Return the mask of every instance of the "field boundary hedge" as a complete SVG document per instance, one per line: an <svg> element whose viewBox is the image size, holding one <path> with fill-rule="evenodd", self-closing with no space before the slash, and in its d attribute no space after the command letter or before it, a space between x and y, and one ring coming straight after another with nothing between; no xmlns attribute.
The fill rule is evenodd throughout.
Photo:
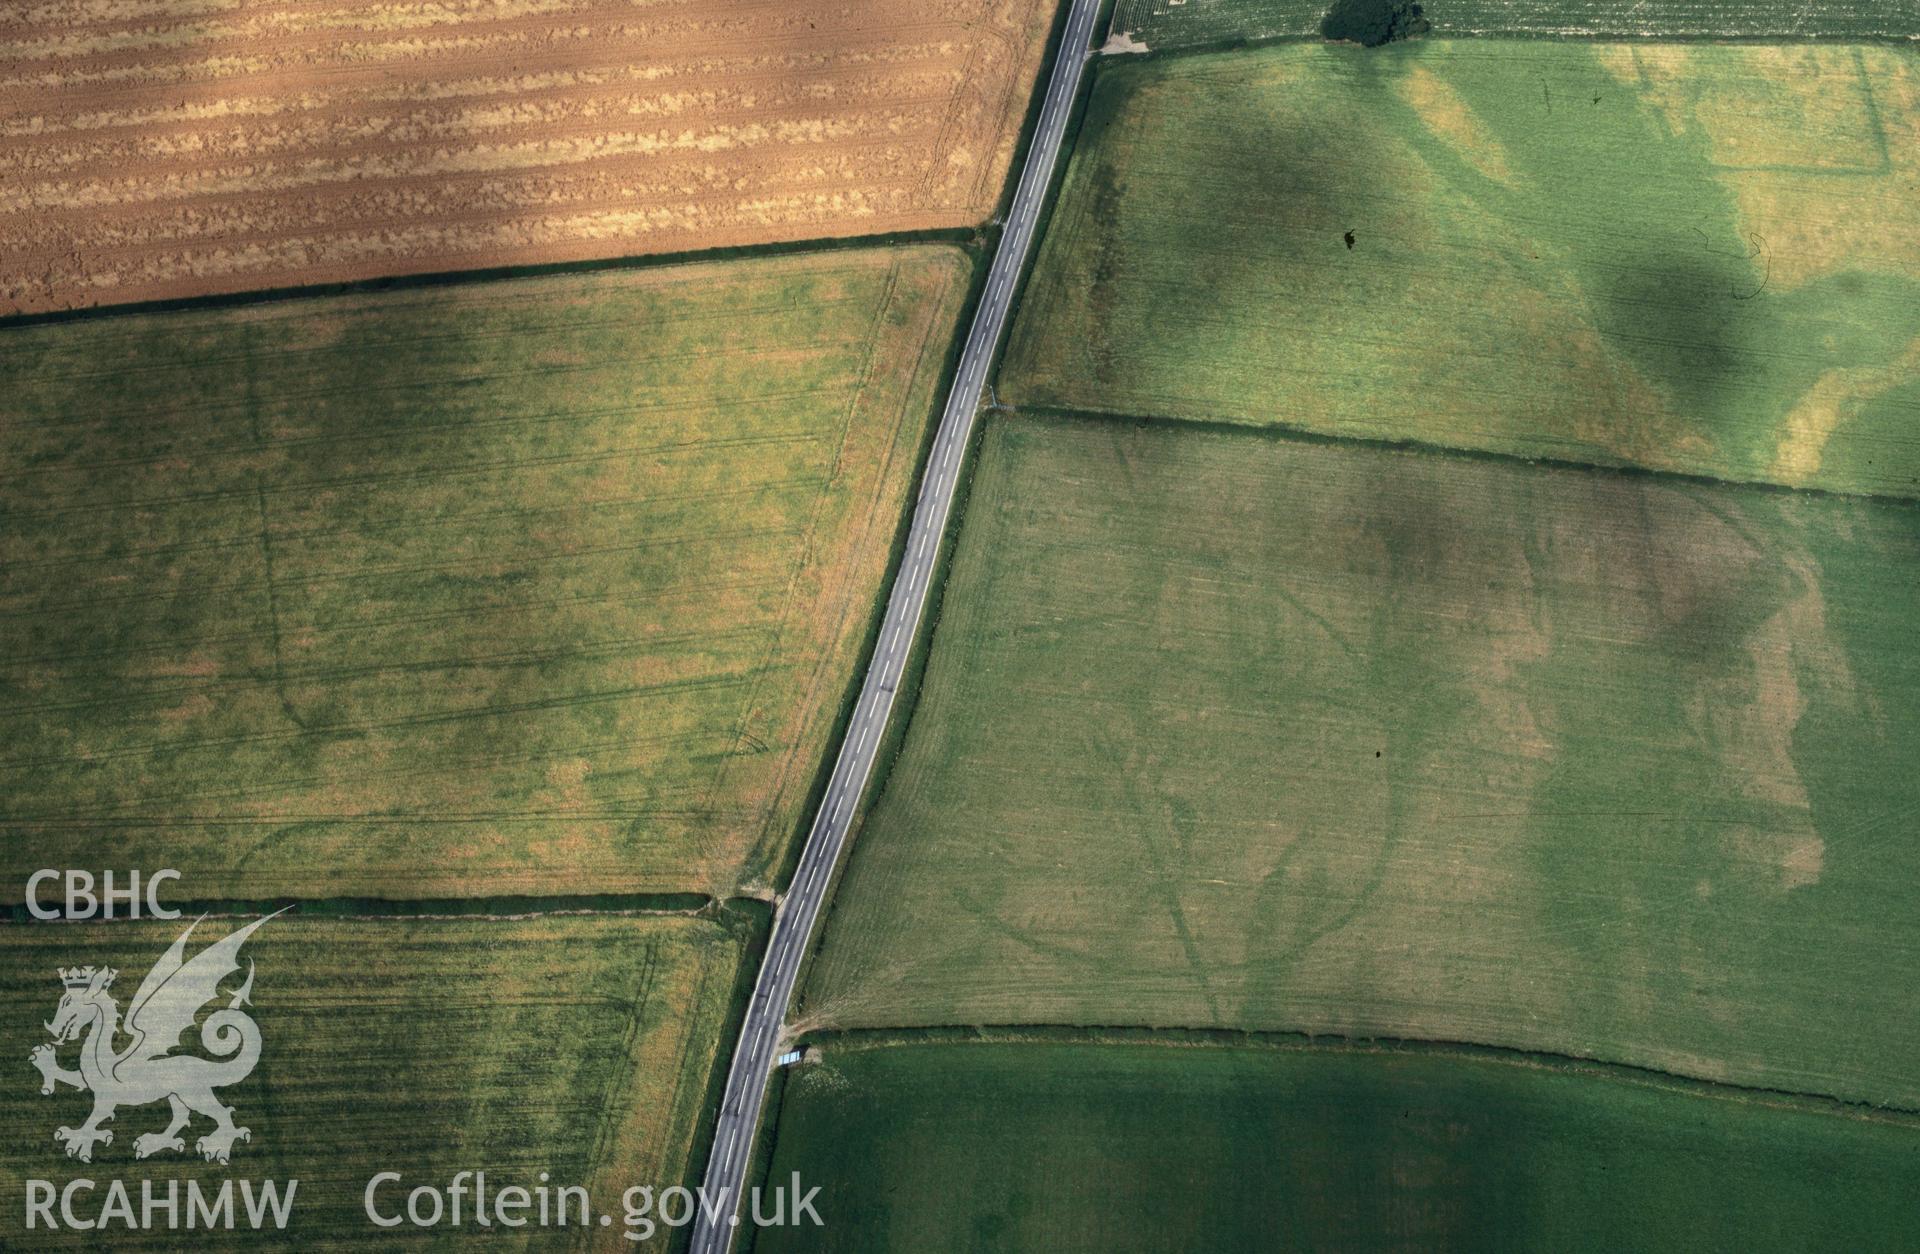
<svg viewBox="0 0 1920 1254"><path fill-rule="evenodd" d="M1535 457L1497 450L1465 447L1412 438L1394 438L1331 434L1276 420L1258 425L1215 419L1192 419L1163 415L1041 406L1017 406L1002 411L1011 417L1036 421L1090 424L1112 423L1234 436L1255 436L1270 442L1411 452L1477 462L1587 472L1620 477L1765 492L1771 494L1868 502L1920 510L1920 499L1890 493L1842 490L1818 485L1791 485L1771 481L1728 478L1695 472L1617 462L1589 461L1571 458Z"/></svg>
<svg viewBox="0 0 1920 1254"><path fill-rule="evenodd" d="M831 237L655 254L636 254L576 261L447 270L319 284L285 286L160 300L94 305L77 308L0 316L0 333L16 328L148 314L226 309L309 299L451 287L545 277L660 269L717 262L904 247L926 244L948 244L970 249L979 243L979 228L941 228L847 237Z"/></svg>
<svg viewBox="0 0 1920 1254"><path fill-rule="evenodd" d="M1389 1037L1355 1037L1285 1031L1201 1028L1011 1024L956 1027L822 1029L805 1033L794 1041L795 1048L864 1050L921 1045L1146 1045L1177 1049L1253 1049L1279 1052L1324 1051L1453 1057L1595 1077L1701 1095L1735 1095L1797 1106L1810 1111L1840 1114L1920 1128L1920 1109L1841 1099L1801 1091L1698 1078L1648 1067L1544 1051L1526 1050L1466 1041Z"/></svg>

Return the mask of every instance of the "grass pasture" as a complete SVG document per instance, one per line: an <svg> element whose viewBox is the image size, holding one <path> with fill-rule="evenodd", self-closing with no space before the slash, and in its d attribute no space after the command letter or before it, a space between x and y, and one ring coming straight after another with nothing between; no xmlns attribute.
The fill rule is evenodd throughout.
<svg viewBox="0 0 1920 1254"><path fill-rule="evenodd" d="M1773 0L1561 0L1549 5L1502 0L1429 0L1422 8L1436 35L1557 38L1801 40L1863 40L1909 38L1920 33L1920 19L1911 7L1888 0L1852 3L1835 0L1791 4ZM1128 33L1154 51L1266 40L1317 37L1327 0L1118 0L1111 30Z"/></svg>
<svg viewBox="0 0 1920 1254"><path fill-rule="evenodd" d="M967 283L967 259L948 247L919 247L549 278L27 327L0 332L7 451L0 467L0 880L15 897L38 866L178 868L194 900L730 891L770 875L799 820L867 632Z"/></svg>
<svg viewBox="0 0 1920 1254"><path fill-rule="evenodd" d="M745 925L682 916L574 917L525 920L301 920L296 913L267 922L241 952L256 961L252 1000L263 1043L260 1061L249 1079L219 1092L253 1136L236 1147L229 1168L174 1154L135 1161L134 1138L165 1125L165 1106L123 1107L109 1126L117 1135L85 1165L67 1159L51 1137L55 1127L83 1122L89 1099L68 1087L46 1097L25 1058L62 993L55 966L110 965L121 969L114 986L124 1014L141 979L185 924L13 925L0 928L5 1046L18 1064L3 1100L11 1136L0 1154L0 1184L14 1204L0 1223L0 1244L12 1248L98 1248L98 1238L79 1232L23 1234L23 1180L128 1179L139 1206L139 1179L199 1178L213 1188L224 1178L299 1180L294 1217L283 1237L236 1234L112 1234L113 1249L250 1248L263 1243L302 1249L365 1249L369 1239L394 1241L364 1217L361 1196L371 1175L386 1169L440 1188L459 1170L485 1170L494 1185L552 1183L585 1185L598 1208L617 1212L618 1194L632 1184L674 1185L698 1173L691 1156L746 945ZM578 1231L495 1235L508 1248L584 1248ZM188 953L238 927L237 919L208 919L198 924ZM408 1246L447 1243L447 1234L404 1229ZM616 1229L596 1235L596 1248L630 1248ZM73 1066L78 1045L62 1049L63 1065Z"/></svg>
<svg viewBox="0 0 1920 1254"><path fill-rule="evenodd" d="M1097 81L1063 194L1010 342L1000 395L1018 405L1242 423L1856 492L1920 495L1920 221L1920 56L1893 47L1621 45L1427 40L1378 50L1300 45L1106 65Z"/></svg>
<svg viewBox="0 0 1920 1254"><path fill-rule="evenodd" d="M808 986L801 1022L814 1027L999 1024L1242 1028L1485 1043L1645 1066L1692 1076L1920 1109L1920 926L1909 896L1920 875L1920 659L1911 646L1920 608L1920 506L1155 423L1010 417L989 424L920 694L898 758L853 849Z"/></svg>
<svg viewBox="0 0 1920 1254"><path fill-rule="evenodd" d="M910 1044L849 1049L830 1043L818 1063L789 1072L770 1177L782 1181L795 1169L820 1190L824 1229L770 1229L757 1235L755 1254L801 1250L834 1252L1276 1250L1895 1250L1909 1242L1911 1199L1920 1177L1912 1127L1826 1109L1457 1053L1099 1044Z"/></svg>

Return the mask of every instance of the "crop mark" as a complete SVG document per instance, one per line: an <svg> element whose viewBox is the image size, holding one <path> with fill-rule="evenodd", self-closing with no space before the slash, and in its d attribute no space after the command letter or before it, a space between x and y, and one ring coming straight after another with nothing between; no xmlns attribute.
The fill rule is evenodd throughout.
<svg viewBox="0 0 1920 1254"><path fill-rule="evenodd" d="M1751 300L1763 292L1769 283L1772 271L1772 251L1764 237L1753 231L1747 231L1748 247L1745 252L1736 252L1715 248L1708 233L1697 225L1690 228L1701 237L1703 250L1713 255L1749 262L1760 257L1763 262L1763 271L1760 280L1750 291L1742 292L1738 283L1730 279L1727 292L1731 298L1737 300Z"/></svg>

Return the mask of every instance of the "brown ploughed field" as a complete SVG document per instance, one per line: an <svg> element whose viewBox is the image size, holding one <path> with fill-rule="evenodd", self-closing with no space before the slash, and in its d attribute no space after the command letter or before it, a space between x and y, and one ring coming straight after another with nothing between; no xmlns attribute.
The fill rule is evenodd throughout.
<svg viewBox="0 0 1920 1254"><path fill-rule="evenodd" d="M584 0L28 0L0 9L0 314L456 269L540 263L973 224L992 213L1017 137L1055 6L1025 0Z"/></svg>

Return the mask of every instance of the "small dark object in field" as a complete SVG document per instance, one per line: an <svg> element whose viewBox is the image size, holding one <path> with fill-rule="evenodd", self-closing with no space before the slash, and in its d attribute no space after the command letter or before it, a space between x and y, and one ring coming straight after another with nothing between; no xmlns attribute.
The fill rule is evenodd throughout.
<svg viewBox="0 0 1920 1254"><path fill-rule="evenodd" d="M1343 239L1348 250L1352 250L1355 246L1355 234L1351 229L1344 233Z"/></svg>
<svg viewBox="0 0 1920 1254"><path fill-rule="evenodd" d="M1431 26L1422 15L1422 5L1408 0L1333 0L1333 4L1322 19L1321 34L1328 40L1349 41L1372 47L1426 33Z"/></svg>

